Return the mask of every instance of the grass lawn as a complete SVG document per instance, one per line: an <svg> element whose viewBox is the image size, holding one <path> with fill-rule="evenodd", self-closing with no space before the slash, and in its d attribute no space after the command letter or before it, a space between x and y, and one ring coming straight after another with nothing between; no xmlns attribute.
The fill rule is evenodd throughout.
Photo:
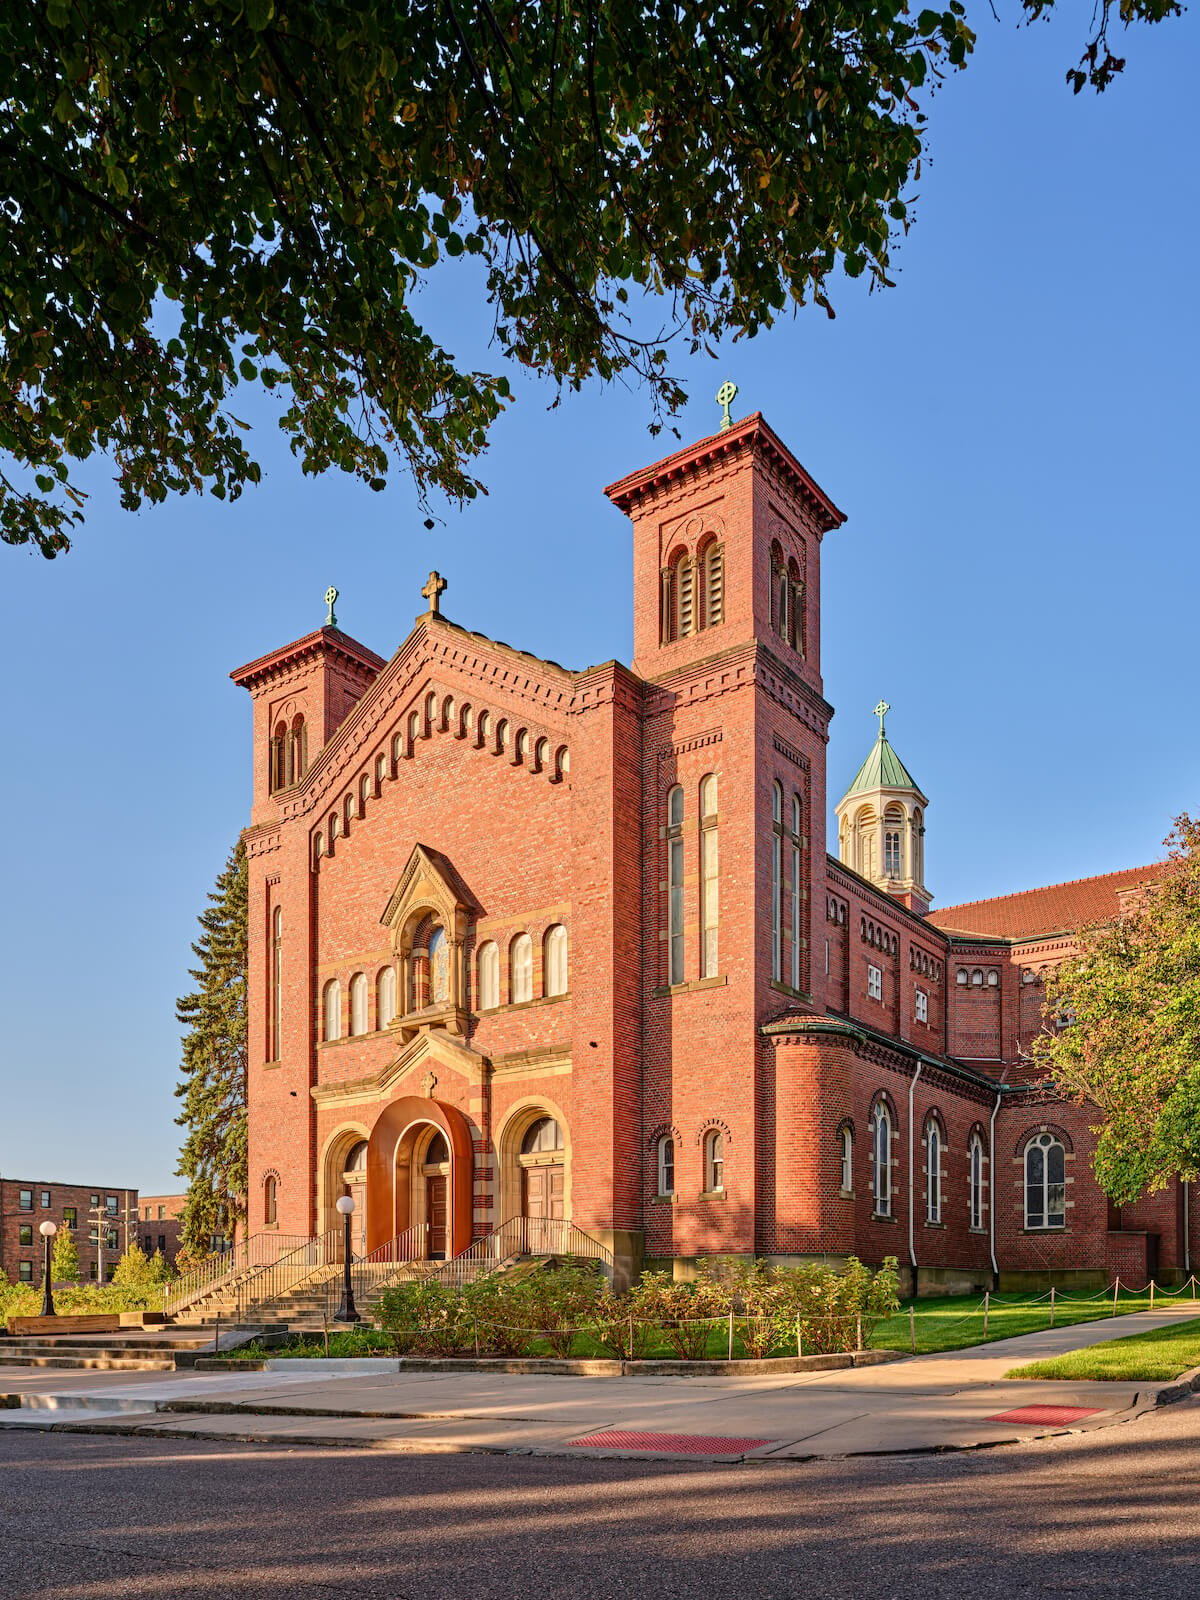
<svg viewBox="0 0 1200 1600"><path fill-rule="evenodd" d="M1008 1379L1049 1379L1117 1381L1167 1381L1200 1364L1200 1316L1178 1325L1117 1338L1057 1357L1016 1367L1005 1374Z"/></svg>
<svg viewBox="0 0 1200 1600"><path fill-rule="evenodd" d="M911 1351L909 1307L913 1306L917 1354L962 1349L985 1341L982 1296L961 1297L925 1298L903 1303L900 1313L877 1326L870 1341L872 1347ZM1046 1330L1051 1326L1050 1304L1045 1298L1034 1301L1028 1296L991 1296L985 1342ZM1113 1316L1112 1294L1102 1298L1089 1300L1056 1296L1053 1326L1067 1326ZM1121 1293L1118 1314L1149 1309L1149 1297ZM1160 1292L1156 1296L1156 1306L1173 1303Z"/></svg>

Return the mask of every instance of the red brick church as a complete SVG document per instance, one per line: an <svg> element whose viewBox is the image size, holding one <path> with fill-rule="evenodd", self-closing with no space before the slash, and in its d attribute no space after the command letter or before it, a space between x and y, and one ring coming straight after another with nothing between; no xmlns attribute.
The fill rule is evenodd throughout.
<svg viewBox="0 0 1200 1600"><path fill-rule="evenodd" d="M606 495L633 522L635 659L570 670L462 628L442 613L438 575L424 589L429 608L388 660L339 630L331 607L326 626L235 671L254 701L254 804L246 839L250 872L249 1229L308 1237L335 1228L337 1196L355 1194L360 1248L445 1258L515 1218L573 1224L611 1252L618 1275L720 1252L784 1259L897 1256L921 1288L1179 1276L1190 1269L1198 1238L1183 1185L1117 1212L1091 1179L1089 1117L1031 1085L1024 1054L1043 1021L1041 973L1065 954L1082 922L1114 915L1154 866L931 912L924 876L925 796L888 741L882 703L876 742L838 804L837 855L827 854L825 760L831 710L820 674L820 552L844 515L757 414L610 485Z"/></svg>

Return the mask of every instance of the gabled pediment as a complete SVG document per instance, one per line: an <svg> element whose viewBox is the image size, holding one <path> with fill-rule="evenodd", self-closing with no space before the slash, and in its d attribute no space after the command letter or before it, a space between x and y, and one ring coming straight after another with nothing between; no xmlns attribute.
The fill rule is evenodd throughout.
<svg viewBox="0 0 1200 1600"><path fill-rule="evenodd" d="M464 918L479 911L478 903L447 858L437 851L418 842L413 850L381 918L382 925L394 929L401 928L415 910L426 909L442 914L448 929L454 929Z"/></svg>
<svg viewBox="0 0 1200 1600"><path fill-rule="evenodd" d="M403 1081L411 1080L429 1098L438 1098L439 1076L446 1083L448 1074L453 1074L473 1087L485 1082L489 1067L488 1059L442 1031L424 1031L409 1041L396 1057L383 1069L360 1078L314 1086L309 1093L317 1104L374 1100L387 1096ZM432 1077L432 1082L422 1083L422 1078Z"/></svg>

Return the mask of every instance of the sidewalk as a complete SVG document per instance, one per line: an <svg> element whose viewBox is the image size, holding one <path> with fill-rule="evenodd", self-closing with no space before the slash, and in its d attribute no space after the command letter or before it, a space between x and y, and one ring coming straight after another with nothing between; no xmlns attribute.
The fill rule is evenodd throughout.
<svg viewBox="0 0 1200 1600"><path fill-rule="evenodd" d="M604 1378L404 1371L402 1362L372 1362L370 1371L337 1371L338 1363L279 1361L272 1370L252 1373L100 1373L0 1367L0 1393L12 1409L0 1411L0 1426L301 1445L351 1445L418 1453L455 1451L736 1461L971 1449L1023 1440L1070 1427L1107 1427L1155 1406L1171 1384L1005 1382L1003 1375L1012 1366L1200 1315L1200 1309L1181 1306L1044 1332L865 1369L758 1376ZM1043 1412L1041 1421L996 1420L1028 1407L1066 1408L1069 1415ZM578 1441L600 1435L594 1447Z"/></svg>

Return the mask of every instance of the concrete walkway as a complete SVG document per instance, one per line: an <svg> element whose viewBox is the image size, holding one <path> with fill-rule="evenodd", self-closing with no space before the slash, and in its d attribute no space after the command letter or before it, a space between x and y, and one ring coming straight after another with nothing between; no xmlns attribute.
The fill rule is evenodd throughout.
<svg viewBox="0 0 1200 1600"><path fill-rule="evenodd" d="M1122 1422L1159 1403L1160 1394L1176 1385L1005 1381L1010 1367L1200 1315L1191 1304L1152 1313L1142 1312L871 1368L761 1376L602 1378L404 1370L401 1362L359 1364L279 1362L274 1370L252 1373L98 1373L0 1367L0 1393L12 1409L0 1411L0 1426L290 1444L353 1445L417 1453L452 1451L753 1461L971 1449L1022 1440L1071 1427L1094 1428ZM1002 1413L1031 1406L1072 1408L1089 1416L1027 1423L995 1420ZM592 1448L577 1442L598 1434L620 1437Z"/></svg>

